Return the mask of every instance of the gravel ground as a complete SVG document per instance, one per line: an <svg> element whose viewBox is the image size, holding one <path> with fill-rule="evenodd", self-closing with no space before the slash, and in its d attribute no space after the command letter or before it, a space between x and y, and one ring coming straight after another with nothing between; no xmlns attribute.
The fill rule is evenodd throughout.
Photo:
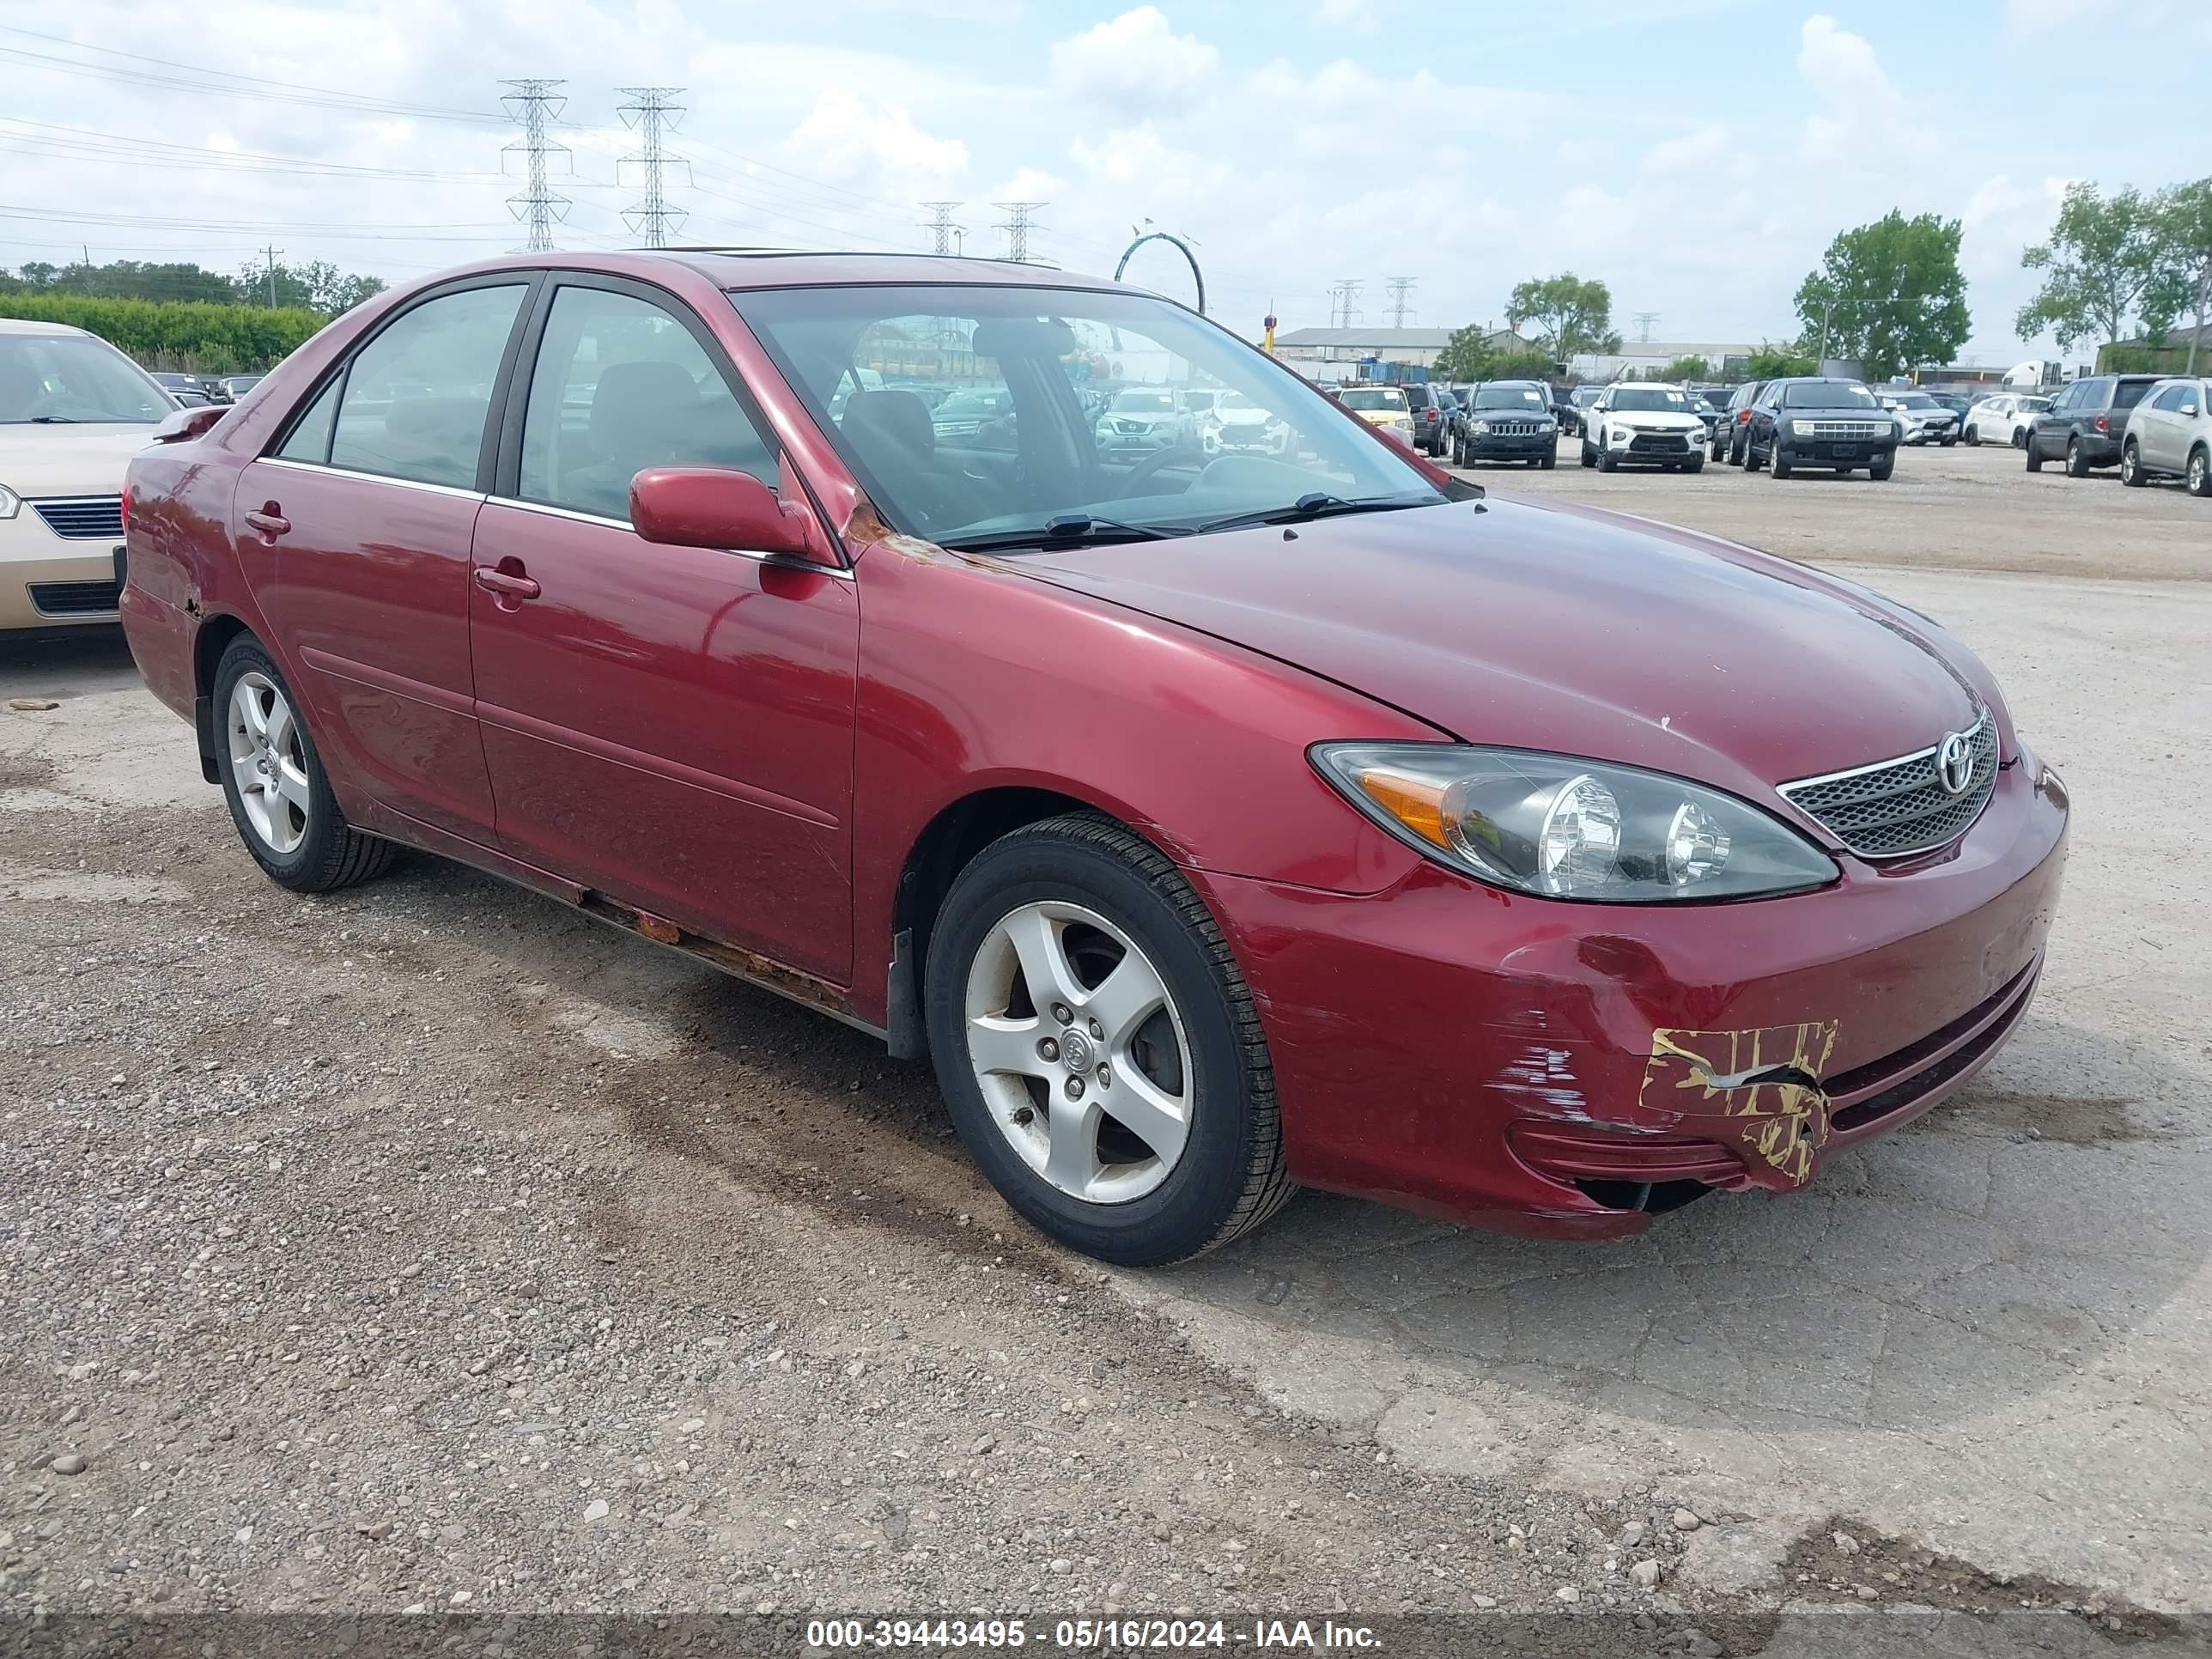
<svg viewBox="0 0 2212 1659"><path fill-rule="evenodd" d="M112 640L0 649L0 695L56 707L0 710L0 1314L14 1339L0 1362L0 1606L21 1611L1076 1610L1577 1612L1572 1651L1758 1652L1772 1607L1870 1600L1832 1559L1848 1515L1807 1528L1790 1582L1712 1589L1677 1567L1741 1519L1647 1468L1565 1482L1541 1470L1460 1474L1404 1448L1451 1433L1451 1401L1404 1395L1393 1434L1267 1385L1195 1328L1171 1275L1110 1277L1021 1231L959 1153L925 1067L888 1061L870 1040L491 879L421 856L356 892L303 901L263 880L197 770L184 728L148 699ZM1870 1599L1948 1607L2063 1606L2061 1646L2171 1634L2114 1589L1992 1577L1969 1562L1867 1537L1887 1571ZM1799 491L1761 478L1586 474L1569 468L1492 482L1658 512L1789 550ZM1894 484L1899 561L2027 533L2035 509L1992 520L1997 451L1909 454ZM2066 496L2170 526L2105 528L2114 560L2203 570L2212 519L2183 496L2081 483ZM1403 1390L1418 1374L1384 1349L1362 1381ZM1929 487L1940 512L1905 507L1923 468L1971 476ZM2046 538L2021 553L2035 569L2057 556ZM1844 487L1808 480L1807 503Z"/></svg>

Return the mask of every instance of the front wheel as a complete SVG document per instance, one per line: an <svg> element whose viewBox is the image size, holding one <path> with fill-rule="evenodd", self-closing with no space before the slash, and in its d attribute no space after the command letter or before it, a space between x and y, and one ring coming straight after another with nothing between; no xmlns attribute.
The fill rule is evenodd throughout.
<svg viewBox="0 0 2212 1659"><path fill-rule="evenodd" d="M2041 471L2044 462L2037 436L2032 431L2026 434L2021 444L2025 457L2025 470L2031 473Z"/></svg>
<svg viewBox="0 0 2212 1659"><path fill-rule="evenodd" d="M1771 475L1777 480L1787 479L1791 474L1793 465L1787 451L1780 443L1778 436L1771 451L1769 462Z"/></svg>
<svg viewBox="0 0 2212 1659"><path fill-rule="evenodd" d="M1893 453L1875 459L1869 466L1869 477L1875 482L1887 481L1893 476L1895 458ZM1850 469L1839 469L1846 475Z"/></svg>
<svg viewBox="0 0 2212 1659"><path fill-rule="evenodd" d="M1978 428L1970 424L1966 429L1964 435L1966 443L1970 447L1978 447L1980 442Z"/></svg>
<svg viewBox="0 0 2212 1659"><path fill-rule="evenodd" d="M211 698L219 774L234 823L247 849L272 881L304 894L332 890L370 878L387 869L396 852L392 844L352 830L339 807L297 704L277 664L258 640L243 634L231 642L217 665Z"/></svg>
<svg viewBox="0 0 2212 1659"><path fill-rule="evenodd" d="M1085 813L1038 823L994 842L961 872L944 905L929 945L926 1004L934 1067L959 1135L994 1187L1031 1224L1070 1248L1123 1267L1161 1266L1206 1250L1266 1220L1290 1195L1267 1048L1251 996L1224 938L1200 897L1166 857L1116 823Z"/></svg>
<svg viewBox="0 0 2212 1659"><path fill-rule="evenodd" d="M2141 465L2137 445L2132 438L2124 444L2119 471L2123 484L2130 487L2142 487L2148 481Z"/></svg>
<svg viewBox="0 0 2212 1659"><path fill-rule="evenodd" d="M1554 470L1556 465L1556 453L1547 453L1539 459L1536 464L1540 470Z"/></svg>
<svg viewBox="0 0 2212 1659"><path fill-rule="evenodd" d="M1689 457L1683 464L1683 470L1688 473L1694 474L1701 472L1705 464L1705 456L1700 453Z"/></svg>
<svg viewBox="0 0 2212 1659"><path fill-rule="evenodd" d="M1610 473L1616 470L1617 458L1614 450L1607 444L1601 444L1597 453L1596 466L1601 472Z"/></svg>

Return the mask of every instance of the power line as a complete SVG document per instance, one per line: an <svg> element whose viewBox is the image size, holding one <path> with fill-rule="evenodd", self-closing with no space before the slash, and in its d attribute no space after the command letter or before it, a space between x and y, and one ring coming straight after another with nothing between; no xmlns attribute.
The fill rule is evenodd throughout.
<svg viewBox="0 0 2212 1659"><path fill-rule="evenodd" d="M1638 343L1649 343L1651 337L1650 331L1652 325L1660 319L1661 314L1656 312L1646 311L1632 313L1632 319L1638 326Z"/></svg>
<svg viewBox="0 0 2212 1659"><path fill-rule="evenodd" d="M951 213L963 204L957 201L934 201L920 204L931 211L933 217L922 226L932 234L933 244L931 252L939 256L954 252L954 240L963 234L965 228L952 222Z"/></svg>
<svg viewBox="0 0 2212 1659"><path fill-rule="evenodd" d="M1040 201L994 202L994 205L1010 216L999 227L1007 236L1006 258L1015 263L1025 263L1029 258L1029 240L1032 231L1041 228L1031 217L1033 213L1049 204Z"/></svg>
<svg viewBox="0 0 2212 1659"><path fill-rule="evenodd" d="M617 88L632 100L619 107L624 125L640 132L641 148L637 153L618 160L617 178L625 164L641 168L643 194L639 202L623 214L626 223L647 247L665 247L672 233L680 229L688 215L684 210L668 206L664 193L665 173L673 167L689 167L683 158L668 154L664 146L664 133L676 128L686 109L670 101L683 88L655 86Z"/></svg>
<svg viewBox="0 0 2212 1659"><path fill-rule="evenodd" d="M1417 279L1401 276L1389 278L1386 284L1391 295L1390 307L1391 325L1395 328L1404 328L1407 308L1407 295L1417 284Z"/></svg>
<svg viewBox="0 0 2212 1659"><path fill-rule="evenodd" d="M1331 285L1331 327L1349 328L1358 313L1352 303L1363 290L1364 283L1357 279L1340 279Z"/></svg>
<svg viewBox="0 0 2212 1659"><path fill-rule="evenodd" d="M524 127L525 138L505 147L501 157L520 149L526 159L526 188L508 198L507 204L518 219L526 219L529 228L526 248L531 252L552 249L552 225L565 221L571 199L548 188L548 157L552 155L568 155L568 146L547 138L547 122L558 117L568 100L552 90L564 82L559 78L520 78L500 83L515 89L500 100L510 116Z"/></svg>

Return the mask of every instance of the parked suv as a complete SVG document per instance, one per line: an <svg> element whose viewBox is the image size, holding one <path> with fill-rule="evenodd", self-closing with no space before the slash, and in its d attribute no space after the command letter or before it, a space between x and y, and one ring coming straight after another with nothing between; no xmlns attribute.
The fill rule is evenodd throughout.
<svg viewBox="0 0 2212 1659"><path fill-rule="evenodd" d="M1607 387L1585 411L1585 428L1581 445L1581 465L1609 472L1628 461L1655 464L1668 471L1699 471L1705 464L1704 426L1680 386L1648 382L1623 382Z"/></svg>
<svg viewBox="0 0 2212 1659"><path fill-rule="evenodd" d="M2178 475L2185 478L2191 495L2212 498L2212 380L2178 379L2161 382L2139 401L2129 416L2123 441L2121 475L2124 483L2138 487L2154 475Z"/></svg>
<svg viewBox="0 0 2212 1659"><path fill-rule="evenodd" d="M2122 441L2129 415L2161 378L2153 374L2097 374L2079 379L2058 395L2049 410L2033 416L2024 438L2027 471L2039 471L2045 461L2063 459L2068 477L2084 477L2094 469L2117 465L2121 459Z"/></svg>
<svg viewBox="0 0 2212 1659"><path fill-rule="evenodd" d="M2013 447L2023 447L2026 432L2034 416L2051 408L2051 398L2024 393L2002 393L1974 402L1966 413L1965 441L1971 446L1997 441L2000 436Z"/></svg>
<svg viewBox="0 0 2212 1659"><path fill-rule="evenodd" d="M1555 466L1558 430L1547 386L1538 381L1502 380L1482 384L1473 392L1452 447L1455 464L1463 467L1480 460L1515 461L1547 470Z"/></svg>
<svg viewBox="0 0 2212 1659"><path fill-rule="evenodd" d="M1444 454L1449 439L1448 416L1455 405L1446 387L1440 384L1408 383L1403 388L1413 422L1413 447L1437 458Z"/></svg>
<svg viewBox="0 0 2212 1659"><path fill-rule="evenodd" d="M1863 466L1873 481L1885 481L1893 475L1896 448L1905 434L1902 421L1884 409L1873 392L1861 381L1828 377L1802 377L1774 380L1752 405L1743 444L1742 465L1747 471L1769 465L1775 478L1786 478L1800 465L1831 468L1840 477Z"/></svg>
<svg viewBox="0 0 2212 1659"><path fill-rule="evenodd" d="M1752 406L1770 382L1753 380L1737 387L1722 410L1721 416L1711 434L1711 457L1716 463L1737 464L1742 460L1745 435L1748 429Z"/></svg>

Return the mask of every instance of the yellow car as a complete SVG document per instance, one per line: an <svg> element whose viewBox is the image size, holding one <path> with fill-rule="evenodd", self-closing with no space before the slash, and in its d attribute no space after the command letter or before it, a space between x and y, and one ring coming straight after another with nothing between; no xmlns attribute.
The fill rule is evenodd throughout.
<svg viewBox="0 0 2212 1659"><path fill-rule="evenodd" d="M1341 403L1371 424L1384 429L1412 448L1414 442L1414 425L1412 412L1404 391L1397 386L1345 386L1337 394Z"/></svg>

